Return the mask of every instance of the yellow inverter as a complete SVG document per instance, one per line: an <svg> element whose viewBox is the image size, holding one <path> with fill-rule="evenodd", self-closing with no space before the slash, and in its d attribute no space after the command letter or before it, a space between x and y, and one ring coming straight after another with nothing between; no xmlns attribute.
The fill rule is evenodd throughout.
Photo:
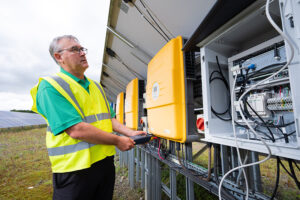
<svg viewBox="0 0 300 200"><path fill-rule="evenodd" d="M116 104L116 119L122 124L124 124L124 92L122 92L118 94Z"/></svg>
<svg viewBox="0 0 300 200"><path fill-rule="evenodd" d="M182 51L183 44L183 40L181 36L179 36L171 40L155 55L148 65L146 92L146 104L148 119L148 124L149 132L159 137L182 143L186 142L188 129L187 122L188 117L187 112L188 105L186 101L187 94L186 87L187 79L185 78L186 74L185 61L185 55Z"/></svg>
<svg viewBox="0 0 300 200"><path fill-rule="evenodd" d="M134 79L127 85L126 89L125 108L125 116L126 126L134 130L137 130L138 128L138 79L136 79L138 78Z"/></svg>
<svg viewBox="0 0 300 200"><path fill-rule="evenodd" d="M145 91L144 81L142 80L138 80L138 78L135 78L128 84L126 88L125 107L125 122L126 126L134 130L138 130L142 128L141 124L139 123L139 119L144 115L143 104L143 94Z"/></svg>

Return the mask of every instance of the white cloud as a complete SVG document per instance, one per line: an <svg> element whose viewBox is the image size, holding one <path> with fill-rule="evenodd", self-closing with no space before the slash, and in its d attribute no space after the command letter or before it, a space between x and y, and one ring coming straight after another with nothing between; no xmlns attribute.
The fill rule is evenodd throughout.
<svg viewBox="0 0 300 200"><path fill-rule="evenodd" d="M24 94L20 94L8 92L0 92L0 110L4 110L21 109L27 109L27 110L31 109L32 104L32 100L30 95Z"/></svg>
<svg viewBox="0 0 300 200"><path fill-rule="evenodd" d="M67 34L71 34L77 37L80 41L82 45L90 50L87 56L90 66L86 73L87 76L95 80L99 81L106 29L107 18L110 0L92 0L88 1L80 0L49 0L45 1L33 0L13 0L11 1L1 1L0 6L0 16L1 20L0 33L0 105L0 110L7 110L12 109L11 104L13 102L17 105L19 109L22 109L22 101L24 108L28 108L29 91L37 82L39 77L45 76L56 72L60 69L53 61L48 52L49 45L52 39L57 36ZM6 97L14 98L12 100ZM10 101L9 103L3 101Z"/></svg>

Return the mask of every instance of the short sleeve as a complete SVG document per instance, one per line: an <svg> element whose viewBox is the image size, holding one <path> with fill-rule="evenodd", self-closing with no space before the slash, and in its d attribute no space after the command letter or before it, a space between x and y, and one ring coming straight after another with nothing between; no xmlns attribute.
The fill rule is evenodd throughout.
<svg viewBox="0 0 300 200"><path fill-rule="evenodd" d="M109 103L110 109L111 118L115 118L116 114L114 110L113 109Z"/></svg>
<svg viewBox="0 0 300 200"><path fill-rule="evenodd" d="M40 84L38 89L37 96L37 111L46 117L50 126L51 130L54 135L58 135L66 129L78 123L82 122L81 117L77 111L69 101L64 97L50 84L46 80L42 80Z"/></svg>

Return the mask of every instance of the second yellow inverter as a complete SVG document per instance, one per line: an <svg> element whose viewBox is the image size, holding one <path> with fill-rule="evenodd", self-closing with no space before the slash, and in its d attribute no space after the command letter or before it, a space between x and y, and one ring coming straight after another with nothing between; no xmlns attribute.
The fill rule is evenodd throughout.
<svg viewBox="0 0 300 200"><path fill-rule="evenodd" d="M116 104L116 119L122 124L124 124L124 92L122 92L118 94Z"/></svg>
<svg viewBox="0 0 300 200"><path fill-rule="evenodd" d="M138 128L138 79L136 79L138 78L134 79L127 85L126 89L125 108L125 116L126 126L132 129L137 130Z"/></svg>
<svg viewBox="0 0 300 200"><path fill-rule="evenodd" d="M171 40L155 55L148 65L146 92L146 105L147 111L149 132L159 137L182 143L187 142L187 113L186 90L185 86L186 82L185 75L185 65L184 67L185 59L183 51L182 53L183 40L181 36L179 36Z"/></svg>
<svg viewBox="0 0 300 200"><path fill-rule="evenodd" d="M142 128L140 122L139 124L139 119L144 115L143 104L143 94L145 90L144 87L144 81L142 80L138 80L138 78L134 79L128 84L126 88L125 107L125 122L126 126L134 130L138 130Z"/></svg>

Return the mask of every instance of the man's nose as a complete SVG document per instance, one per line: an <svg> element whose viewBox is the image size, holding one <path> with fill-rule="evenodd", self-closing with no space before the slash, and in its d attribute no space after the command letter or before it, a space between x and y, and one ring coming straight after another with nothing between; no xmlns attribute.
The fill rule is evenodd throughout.
<svg viewBox="0 0 300 200"><path fill-rule="evenodd" d="M81 55L79 56L85 56L86 55L85 51L81 50L80 50L79 54Z"/></svg>

